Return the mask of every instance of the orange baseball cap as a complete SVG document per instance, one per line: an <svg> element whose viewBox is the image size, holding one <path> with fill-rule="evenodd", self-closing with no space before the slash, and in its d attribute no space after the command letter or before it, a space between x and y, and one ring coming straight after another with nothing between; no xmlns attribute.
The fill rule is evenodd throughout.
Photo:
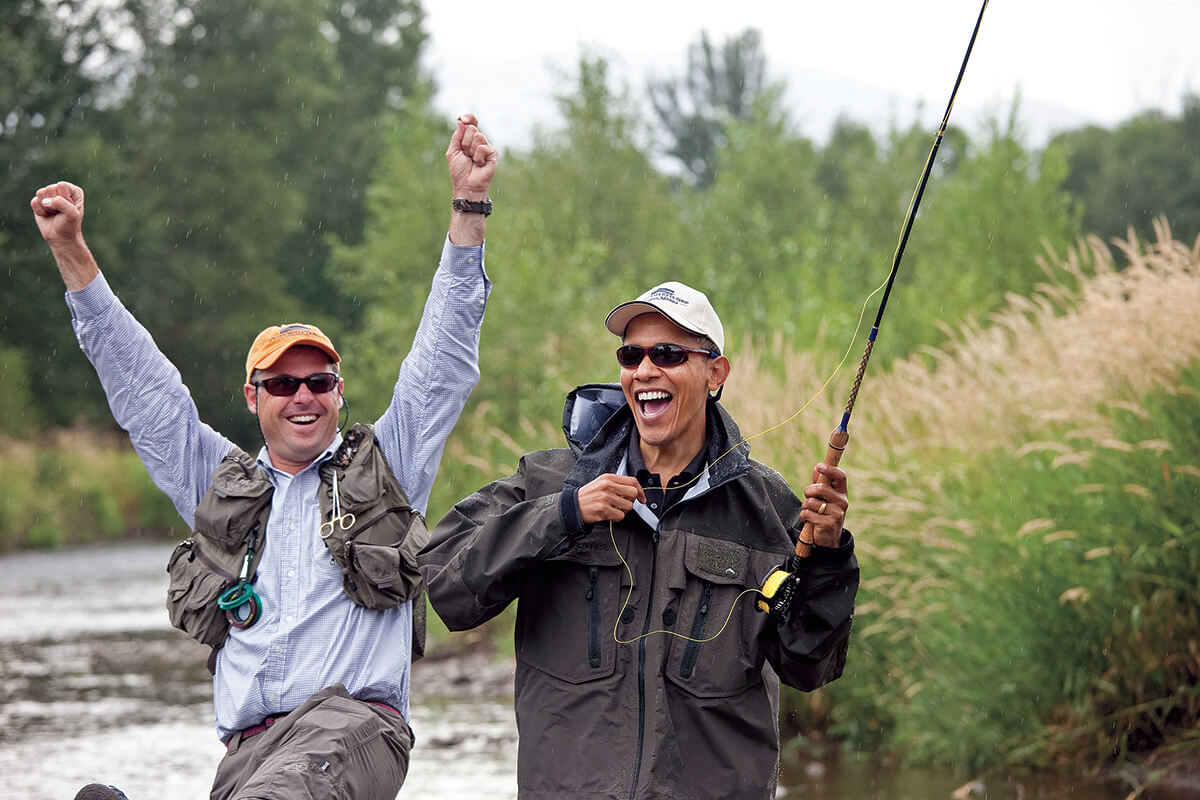
<svg viewBox="0 0 1200 800"><path fill-rule="evenodd" d="M329 338L316 326L299 323L289 323L278 326L270 326L257 335L248 353L246 364L246 379L248 383L254 370L270 368L290 347L301 345L316 347L326 353L334 363L340 363L340 357Z"/></svg>

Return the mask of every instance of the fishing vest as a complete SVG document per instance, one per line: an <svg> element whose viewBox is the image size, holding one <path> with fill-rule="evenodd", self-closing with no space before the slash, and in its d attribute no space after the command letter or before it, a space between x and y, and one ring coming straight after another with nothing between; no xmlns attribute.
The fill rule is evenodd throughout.
<svg viewBox="0 0 1200 800"><path fill-rule="evenodd" d="M412 656L414 661L424 654L426 605L415 554L430 540L423 518L412 507L375 442L371 425L356 424L348 431L335 455L318 468L321 483L318 493L322 521L329 522L334 507L333 492L335 473L341 513L354 519L344 530L338 520L323 526L320 535L341 572L343 589L354 603L370 609L388 609L413 600ZM251 586L262 555L274 488L265 470L248 454L235 446L214 471L211 486L196 508L194 533L174 549L167 566L170 577L167 604L171 624L216 651L222 646L232 624L216 600L238 582L248 550L254 548L248 574Z"/></svg>

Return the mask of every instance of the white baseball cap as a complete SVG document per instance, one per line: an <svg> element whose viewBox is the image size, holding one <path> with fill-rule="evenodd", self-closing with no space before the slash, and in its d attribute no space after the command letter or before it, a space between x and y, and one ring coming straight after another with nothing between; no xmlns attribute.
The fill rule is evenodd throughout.
<svg viewBox="0 0 1200 800"><path fill-rule="evenodd" d="M633 300L617 306L608 314L604 325L614 334L622 338L629 322L638 315L650 312L659 313L681 328L691 333L707 337L716 345L718 351L723 352L724 346L723 326L705 294L680 282L670 281L654 287Z"/></svg>

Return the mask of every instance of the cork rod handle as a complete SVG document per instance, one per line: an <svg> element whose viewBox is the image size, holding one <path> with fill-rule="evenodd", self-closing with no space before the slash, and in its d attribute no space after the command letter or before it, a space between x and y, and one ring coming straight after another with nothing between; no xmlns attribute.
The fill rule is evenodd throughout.
<svg viewBox="0 0 1200 800"><path fill-rule="evenodd" d="M840 459L849 439L849 433L845 428L839 427L833 431L830 437L824 463L828 466L835 467L839 465ZM796 544L795 551L798 558L805 558L809 556L814 542L814 525L810 522L806 522L802 529ZM818 482L826 484L832 483L824 473L818 475Z"/></svg>

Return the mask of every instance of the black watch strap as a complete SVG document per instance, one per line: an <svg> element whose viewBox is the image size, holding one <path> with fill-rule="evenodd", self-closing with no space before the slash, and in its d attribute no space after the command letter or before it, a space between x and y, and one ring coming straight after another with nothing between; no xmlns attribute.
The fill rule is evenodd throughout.
<svg viewBox="0 0 1200 800"><path fill-rule="evenodd" d="M462 198L452 198L452 208L457 211L468 213L477 213L486 216L492 214L492 203L490 199L482 201L472 201Z"/></svg>

